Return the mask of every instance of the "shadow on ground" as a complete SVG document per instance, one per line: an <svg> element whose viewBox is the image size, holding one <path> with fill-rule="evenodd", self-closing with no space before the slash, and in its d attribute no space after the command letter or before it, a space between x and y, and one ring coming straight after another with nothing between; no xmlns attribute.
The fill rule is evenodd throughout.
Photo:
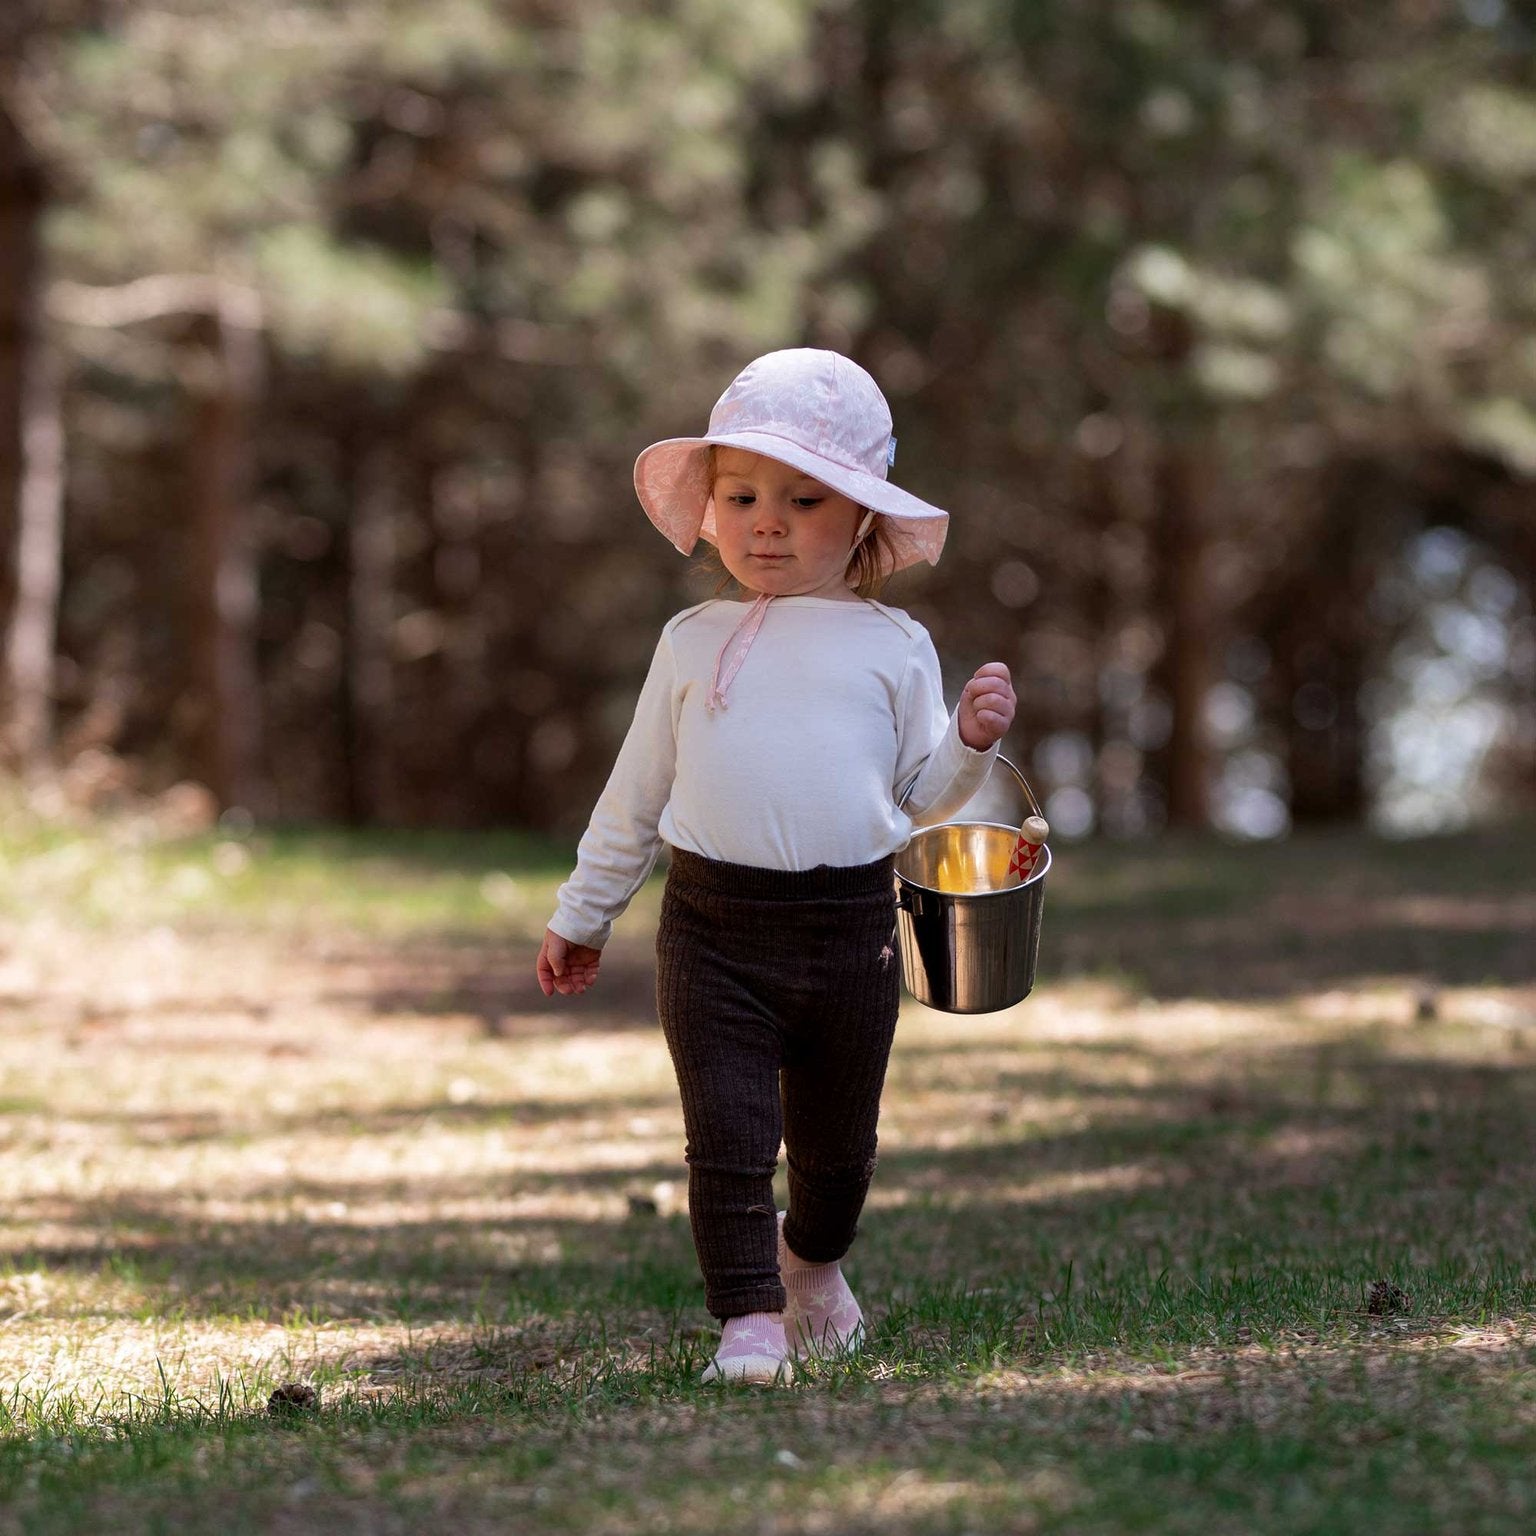
<svg viewBox="0 0 1536 1536"><path fill-rule="evenodd" d="M1399 977L1427 987L1536 984L1536 828L1524 826L1396 843L1348 831L1299 837L1273 845L1168 836L1153 842L1064 844L1057 850L1048 885L1040 958L1039 983L1103 977L1153 999L1272 1000ZM534 945L524 938L493 946L483 934L428 934L402 940L367 980L353 979L334 993L336 1002L366 1004L385 1016L461 1012L480 1017L487 1032L515 1037L555 1029L650 1028L655 988L649 919L632 914L620 923L600 984L586 997L546 1001L533 980Z"/></svg>
<svg viewBox="0 0 1536 1536"><path fill-rule="evenodd" d="M1536 1220L1527 1177L1536 1160L1536 1066L1485 1067L1408 1054L1399 1041L1313 1049L1253 1045L1226 1050L1219 1079L1191 1078L1175 1063L1140 1082L1105 1082L1098 1059L1001 1072L989 1087L991 1110L960 1146L887 1137L856 1262L869 1295L900 1296L923 1284L1052 1292L1069 1264L1082 1285L1104 1276L1169 1270L1185 1277L1301 1271L1453 1275L1502 1266L1536 1279ZM140 1294L130 1305L190 1318L241 1315L280 1319L297 1308L317 1323L378 1316L511 1323L532 1313L611 1309L702 1308L685 1216L646 1197L655 1184L682 1180L681 1156L616 1166L547 1166L504 1174L396 1171L366 1181L290 1168L224 1192L217 1218L202 1214L206 1193L142 1191L131 1198L15 1201L3 1224L14 1265L88 1274L126 1266ZM659 1099L550 1103L511 1100L295 1118L246 1135L250 1147L309 1129L408 1139L428 1115L480 1133L612 1114L616 1106L666 1113ZM940 1063L929 1083L939 1126L954 1126ZM596 1203L602 1215L513 1214L519 1203L551 1211ZM1049 1115L1058 1100L1079 1107L1069 1126ZM125 1110L112 1123L132 1144L135 1118ZM16 1245L26 1228L48 1229L51 1239ZM414 1216L466 1207L470 1214Z"/></svg>

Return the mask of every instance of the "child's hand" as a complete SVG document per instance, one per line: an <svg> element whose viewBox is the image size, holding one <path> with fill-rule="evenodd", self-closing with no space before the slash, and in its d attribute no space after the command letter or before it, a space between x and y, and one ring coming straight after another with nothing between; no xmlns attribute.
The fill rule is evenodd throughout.
<svg viewBox="0 0 1536 1536"><path fill-rule="evenodd" d="M1008 667L1000 662L991 662L980 667L962 691L959 708L959 731L962 741L973 750L984 751L1001 739L1012 723L1017 702Z"/></svg>
<svg viewBox="0 0 1536 1536"><path fill-rule="evenodd" d="M601 954L599 949L570 942L547 928L537 959L537 976L543 993L547 997L558 991L562 995L580 994L596 982Z"/></svg>

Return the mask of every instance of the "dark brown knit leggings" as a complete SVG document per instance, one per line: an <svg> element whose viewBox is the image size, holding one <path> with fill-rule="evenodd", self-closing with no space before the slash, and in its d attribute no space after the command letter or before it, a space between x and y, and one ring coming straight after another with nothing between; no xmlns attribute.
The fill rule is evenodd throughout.
<svg viewBox="0 0 1536 1536"><path fill-rule="evenodd" d="M786 1243L798 1256L817 1263L840 1259L851 1245L875 1165L879 1103L899 1005L892 862L785 872L722 863L676 849L672 857L658 934L658 1011L678 1079L686 1127L690 1220L710 1312L719 1319L784 1308L785 1294L778 1272L773 1180L782 1141L787 1154L789 1191Z"/></svg>

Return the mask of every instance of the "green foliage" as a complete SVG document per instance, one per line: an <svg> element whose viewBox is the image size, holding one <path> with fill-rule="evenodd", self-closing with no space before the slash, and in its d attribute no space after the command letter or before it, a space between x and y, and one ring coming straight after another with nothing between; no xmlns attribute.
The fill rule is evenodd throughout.
<svg viewBox="0 0 1536 1536"><path fill-rule="evenodd" d="M266 718L291 749L274 753L279 812L449 815L367 794L337 764L369 734L337 694L357 656L343 571L361 484L387 485L388 583L360 650L387 657L395 740L473 743L396 779L475 779L455 816L571 821L594 790L660 615L698 594L623 495L637 447L696 423L745 357L807 342L856 352L880 378L896 410L903 483L960 514L943 568L911 580L940 641L1015 663L1115 649L1114 625L1173 633L1159 605L1173 584L1143 509L1160 449L1190 443L1234 579L1201 586L1214 630L1266 622L1259 595L1308 559L1318 488L1296 482L1339 446L1382 464L1453 448L1529 474L1536 400L1536 293L1529 282L1536 91L1514 17L1393 1L1360 14L1320 4L981 0L763 0L750 19L724 0L548 6L529 0L295 0L278 8L200 0L124 0L97 25L39 31L28 56L28 126L59 175L46 230L54 278L111 285L158 273L217 274L260 291L271 363L254 456L263 485ZM117 505L98 487L131 484L134 505L175 501L168 467L124 460L123 443L182 441L171 391L141 395L141 421L118 413L122 380L176 379L185 338L171 322L118 341L64 330L84 369L71 428L82 541ZM139 632L165 601L146 591L119 613L77 618L83 696L109 688L107 651L159 656L175 648ZM1101 683L1052 677L1049 720L1147 758L1092 713ZM175 711L177 682L167 668L132 703L131 738ZM1075 533L1086 516L1118 553L1095 563ZM544 606L580 615L583 645L559 637ZM1272 736L1293 729L1279 698L1262 702ZM595 707L556 708L558 678ZM1003 558L1008 602L985 600ZM1407 527L1380 514L1384 543Z"/></svg>
<svg viewBox="0 0 1536 1536"><path fill-rule="evenodd" d="M341 9L309 0L270 17L258 8L140 0L110 28L67 37L42 59L53 150L84 190L55 221L55 250L64 270L101 280L165 268L244 274L267 289L283 346L389 372L429 365L433 347L406 289L431 290L431 308L502 308L601 335L602 367L642 390L708 356L745 353L802 333L809 317L835 334L853 334L870 312L871 287L842 275L888 240L920 253L925 230L955 252L944 281L981 303L1033 306L1031 289L1000 286L1045 255L1042 273L1080 308L1073 328L1094 331L1105 299L1094 244L1110 245L1129 275L1159 259L1193 273L1198 305L1157 295L1190 315L1201 334L1187 361L1189 385L1215 402L1260 402L1319 365L1347 390L1386 405L1410 396L1454 434L1464 415L1467 347L1503 334L1509 290L1492 235L1536 162L1536 108L1524 81L1485 79L1491 49L1472 29L1444 35L1406 23L1398 58L1378 64L1369 35L1264 6L1235 28L1213 8L1152 3L1095 10L1061 4L829 5L783 0L755 7L751 27L721 2L580 7L559 18L479 0L397 0ZM1213 311L1221 287L1308 315L1322 351L1296 355L1273 323L1242 339ZM1471 225L1451 223L1445 175L1474 175L1492 197ZM369 246L408 240L433 277L395 282ZM765 174L808 200L786 218L764 194ZM478 247L466 265L441 240L450 225ZM1066 199L1041 222L1028 204L1049 186ZM1309 46L1327 60L1305 83L1293 71ZM889 78L872 97L867 71L878 59ZM390 231L360 216L391 203ZM824 44L832 35L855 69L847 74ZM1384 152L1376 123L1404 129Z"/></svg>
<svg viewBox="0 0 1536 1536"><path fill-rule="evenodd" d="M251 252L263 286L271 295L271 323L275 340L299 357L328 356L338 367L394 375L404 375L421 365L435 315L441 312L449 295L442 273L429 264L404 261L378 249L350 249L325 240L317 229L290 226L256 240Z"/></svg>

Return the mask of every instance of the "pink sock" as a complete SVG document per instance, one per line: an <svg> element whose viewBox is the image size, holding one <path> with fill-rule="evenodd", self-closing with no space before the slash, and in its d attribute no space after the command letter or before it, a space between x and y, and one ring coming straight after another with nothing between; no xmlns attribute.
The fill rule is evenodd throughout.
<svg viewBox="0 0 1536 1536"><path fill-rule="evenodd" d="M864 1334L863 1315L837 1261L815 1264L795 1256L783 1239L784 1212L779 1214L779 1256L781 1275L788 1296L783 1322L791 1351L798 1359L813 1354L851 1353L861 1346Z"/></svg>
<svg viewBox="0 0 1536 1536"><path fill-rule="evenodd" d="M720 1345L711 1363L703 1373L702 1381L735 1380L761 1384L790 1381L793 1377L783 1313L755 1313L725 1320Z"/></svg>

